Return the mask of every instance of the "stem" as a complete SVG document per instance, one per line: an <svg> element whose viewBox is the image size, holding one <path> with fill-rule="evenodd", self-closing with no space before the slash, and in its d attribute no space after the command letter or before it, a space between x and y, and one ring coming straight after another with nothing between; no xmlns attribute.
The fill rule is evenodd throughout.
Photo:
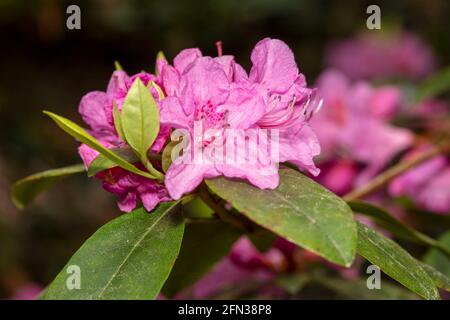
<svg viewBox="0 0 450 320"><path fill-rule="evenodd" d="M140 159L142 163L151 175L155 177L159 182L163 182L164 180L164 175L156 169L155 169L151 163L147 158Z"/></svg>
<svg viewBox="0 0 450 320"><path fill-rule="evenodd" d="M450 143L446 143L444 144L439 144L430 148L430 149L410 159L401 162L387 170L383 172L370 181L365 185L350 192L342 198L346 201L352 201L357 199L362 198L378 190L389 182L396 177L411 169L436 156L450 151Z"/></svg>
<svg viewBox="0 0 450 320"><path fill-rule="evenodd" d="M217 215L221 220L241 229L249 230L249 226L239 219L235 217L230 213L222 206L216 203L216 201L209 192L207 188L203 184L199 190L199 196L210 208L214 210Z"/></svg>

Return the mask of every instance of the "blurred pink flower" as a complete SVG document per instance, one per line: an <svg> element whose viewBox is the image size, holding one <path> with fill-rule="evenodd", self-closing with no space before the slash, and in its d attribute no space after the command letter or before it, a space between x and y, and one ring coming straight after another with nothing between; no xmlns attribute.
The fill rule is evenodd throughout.
<svg viewBox="0 0 450 320"><path fill-rule="evenodd" d="M9 299L16 300L32 300L36 299L43 290L44 289L42 286L32 282L29 283L23 286L13 294L13 296Z"/></svg>
<svg viewBox="0 0 450 320"><path fill-rule="evenodd" d="M360 170L360 166L355 162L351 160L347 159L337 159L328 161L320 165L321 173L316 179L319 183L325 186L330 190L338 195L343 195L350 191L351 191L354 182Z"/></svg>
<svg viewBox="0 0 450 320"><path fill-rule="evenodd" d="M231 129L244 131L251 130L264 134L263 129L279 131L279 162L290 161L301 168L315 174L319 173L313 162L313 157L319 154L320 148L317 139L307 123L307 112L304 108L313 91L307 88L303 75L299 73L292 51L281 40L264 39L257 44L252 53L251 58L253 65L249 77L242 67L234 62L233 56L203 57L198 49L183 50L174 60L174 66L161 65L161 83L169 96L162 101L161 123L187 131L190 137L188 146L182 156L167 171L165 183L172 198L177 199L199 185L203 179L221 176L246 179L256 187L273 189L278 186L279 178L277 171L278 164L266 150L270 142L259 139L256 149L237 149L239 156L245 159L251 154L257 154L258 163L221 163L206 153L205 149L214 141L226 141L225 131ZM191 160L193 153L199 153L209 161L196 162ZM208 137L205 133L211 128L217 135ZM200 123L202 128L199 133L193 128ZM235 157L228 154L224 157Z"/></svg>
<svg viewBox="0 0 450 320"><path fill-rule="evenodd" d="M389 186L390 193L394 196L408 196L422 208L441 214L450 214L450 167L448 159L444 156L438 156L412 169L393 180ZM426 149L422 147L414 150L405 156L408 158L418 153Z"/></svg>
<svg viewBox="0 0 450 320"><path fill-rule="evenodd" d="M328 167L328 172L339 174L341 179L346 174L356 179L355 183L359 184L368 180L387 164L396 154L410 146L413 136L408 130L394 127L386 122L395 114L401 100L401 94L396 88L389 86L375 88L365 82L352 83L344 74L336 70L328 70L319 76L317 84L320 93L324 99L324 108L311 120L311 125L318 137L322 147L322 153L325 160L333 160L335 168ZM349 187L349 182L346 178L339 183L322 177L322 181L334 189L340 191ZM355 169L358 165L364 169L355 176Z"/></svg>
<svg viewBox="0 0 450 320"><path fill-rule="evenodd" d="M95 91L91 92L85 95L80 102L79 111L84 121L88 124L90 128L89 132L107 148L113 148L126 146L126 143L120 139L115 129L113 115L113 100L117 103L118 109L121 110L127 93L135 79L139 77L146 86L151 81L157 81L156 77L150 74L142 73L129 77L124 71L115 71L112 76L107 88L107 92ZM136 207L137 201L141 201L146 210L151 211L159 202L171 200L164 186L156 181L144 178L117 167L97 174L96 178L100 179L104 188L115 195L119 196L118 205L120 209L125 212L130 212ZM82 144L79 148L79 153L84 163L87 168L99 153L86 145ZM159 135L150 149L154 152L159 152L162 148L170 133L170 128L166 126L161 126ZM150 90L156 100L159 96L153 86Z"/></svg>
<svg viewBox="0 0 450 320"><path fill-rule="evenodd" d="M287 256L275 245L266 252L262 253L257 249L247 237L243 236L234 244L228 256L224 258L206 275L191 287L176 296L177 299L183 299L190 298L203 299L210 298L226 290L235 289L246 291L246 285L258 284L258 294L268 294L272 297L275 295L283 294L283 291L276 287L272 281L276 274L287 270Z"/></svg>
<svg viewBox="0 0 450 320"><path fill-rule="evenodd" d="M229 256L231 261L240 267L249 270L263 270L281 272L287 268L287 261L282 251L280 251L275 245L266 252L261 253L247 237L242 237L234 244Z"/></svg>
<svg viewBox="0 0 450 320"><path fill-rule="evenodd" d="M435 68L436 63L435 58L432 52L423 42L420 38L413 34L402 31L381 35L371 32L364 33L354 38L335 43L327 51L325 60L327 66L339 69L352 79L372 79L401 77L412 79L419 79L431 73Z"/></svg>

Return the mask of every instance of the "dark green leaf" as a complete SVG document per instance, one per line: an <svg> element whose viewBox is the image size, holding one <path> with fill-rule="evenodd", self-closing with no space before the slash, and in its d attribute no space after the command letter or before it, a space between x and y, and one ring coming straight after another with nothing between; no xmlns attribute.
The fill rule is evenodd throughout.
<svg viewBox="0 0 450 320"><path fill-rule="evenodd" d="M382 282L380 289L368 289L366 280L362 279L346 280L337 278L333 278L325 276L321 276L314 279L323 286L335 292L341 296L341 298L363 300L416 300L420 297L411 292L389 283L385 281Z"/></svg>
<svg viewBox="0 0 450 320"><path fill-rule="evenodd" d="M280 183L276 190L262 190L242 181L236 181L224 178L206 180L208 187L220 197L232 204L236 209L255 223L288 240L340 265L349 266L353 261L356 249L357 233L352 211L344 201L320 185L295 170L289 169L279 169Z"/></svg>
<svg viewBox="0 0 450 320"><path fill-rule="evenodd" d="M194 223L187 224L185 234L179 256L171 273L170 276L163 289L163 293L168 297L172 297L178 292L192 284L208 271L225 255L229 252L232 245L240 236L240 232L232 227L220 221L210 221L212 222Z"/></svg>
<svg viewBox="0 0 450 320"><path fill-rule="evenodd" d="M76 173L85 172L85 167L81 164L61 168L49 170L31 175L20 180L15 183L12 188L12 198L15 205L19 208L23 208L29 203L41 192L45 190L61 179Z"/></svg>
<svg viewBox="0 0 450 320"><path fill-rule="evenodd" d="M108 158L124 169L142 176L152 179L156 178L145 171L140 170L110 150L105 147L98 141L90 135L82 128L75 123L70 120L60 116L48 111L44 111L44 113L52 118L56 122L59 127L77 140L83 143L96 150L101 154Z"/></svg>
<svg viewBox="0 0 450 320"><path fill-rule="evenodd" d="M450 258L442 253L435 249L430 249L425 255L423 259L424 262L432 266L442 273L448 277L450 277ZM438 240L441 244L446 246L450 246L450 231L449 231L440 236Z"/></svg>
<svg viewBox="0 0 450 320"><path fill-rule="evenodd" d="M153 212L149 213L141 208L127 214L122 215L103 226L89 238L73 256L43 294L42 299L152 299L157 296L168 276L177 257L182 241L184 226L178 206L179 202L167 202L159 205ZM78 266L80 271L80 289L73 288L69 290L67 283L73 275L68 273L69 266Z"/></svg>
<svg viewBox="0 0 450 320"><path fill-rule="evenodd" d="M202 199L198 197L194 197L194 198L185 204L183 206L183 212L185 216L185 217L190 218L198 219L205 218L205 219L212 218L214 211L208 206L204 203Z"/></svg>
<svg viewBox="0 0 450 320"><path fill-rule="evenodd" d="M447 291L450 291L450 280L447 276L443 274L433 267L425 263L421 263L423 268L428 274L438 288L441 288Z"/></svg>
<svg viewBox="0 0 450 320"><path fill-rule="evenodd" d="M418 261L396 243L361 223L358 223L358 253L372 263L377 266L385 273L412 291L427 299L440 299L439 294L433 281L422 267L420 262Z"/></svg>
<svg viewBox="0 0 450 320"><path fill-rule="evenodd" d="M383 209L366 202L360 201L352 201L348 203L353 210L373 218L378 224L400 238L427 246L431 246L440 250L450 256L450 249L444 245L422 233L404 224L395 218L393 216Z"/></svg>

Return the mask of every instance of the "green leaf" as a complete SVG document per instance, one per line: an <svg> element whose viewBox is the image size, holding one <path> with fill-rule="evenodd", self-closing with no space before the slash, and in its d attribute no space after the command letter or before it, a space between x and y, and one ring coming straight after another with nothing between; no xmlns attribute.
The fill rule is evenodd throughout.
<svg viewBox="0 0 450 320"><path fill-rule="evenodd" d="M113 101L113 119L115 127L115 129L119 137L122 141L126 142L125 135L123 130L121 116L116 103L117 102Z"/></svg>
<svg viewBox="0 0 450 320"><path fill-rule="evenodd" d="M91 236L72 257L63 269L49 286L41 298L45 299L154 299L160 291L170 272L178 254L182 241L184 226L178 206L179 202L161 203L151 214L140 208L110 221ZM67 283L71 281L69 270L69 266L78 266L80 271L80 289L69 289Z"/></svg>
<svg viewBox="0 0 450 320"><path fill-rule="evenodd" d="M15 183L12 188L12 199L17 208L22 209L28 204L41 192L45 190L57 182L61 179L76 173L86 172L85 166L81 164L71 166L49 170L31 175L20 180Z"/></svg>
<svg viewBox="0 0 450 320"><path fill-rule="evenodd" d="M439 251L435 249L430 249L425 255L423 259L424 262L429 265L432 266L448 277L450 277L450 258ZM446 246L450 246L450 231L449 231L440 236L438 240L441 244Z"/></svg>
<svg viewBox="0 0 450 320"><path fill-rule="evenodd" d="M151 179L155 179L155 177L148 173L137 168L116 154L112 151L103 146L100 142L90 135L82 128L75 123L70 120L48 111L44 111L44 113L52 118L60 128L79 141L98 151L98 152L111 160L124 169L142 176Z"/></svg>
<svg viewBox="0 0 450 320"><path fill-rule="evenodd" d="M220 197L231 203L241 213L257 224L284 238L317 254L335 263L346 266L350 266L354 258L356 249L357 233L352 211L344 201L320 185L295 170L289 169L279 169L280 183L276 190L262 190L242 181L236 181L223 178L214 179L206 181L208 187Z"/></svg>
<svg viewBox="0 0 450 320"><path fill-rule="evenodd" d="M311 282L311 276L307 273L292 273L290 274L281 274L275 278L275 284L290 294L296 294L300 292L307 284Z"/></svg>
<svg viewBox="0 0 450 320"><path fill-rule="evenodd" d="M88 170L88 176L91 177L98 173L103 171L117 166L117 164L113 161L101 154L99 154L91 163ZM134 152L131 148L123 147L119 148L114 148L110 150L125 160L130 163L134 163L139 161L139 160Z"/></svg>
<svg viewBox="0 0 450 320"><path fill-rule="evenodd" d="M214 212L201 198L196 196L197 197L192 197L194 198L183 205L183 211L184 215L186 218L197 219L208 219L213 217Z"/></svg>
<svg viewBox="0 0 450 320"><path fill-rule="evenodd" d="M440 272L433 267L425 263L421 263L423 268L428 274L438 288L441 288L447 291L450 291L450 279L445 275Z"/></svg>
<svg viewBox="0 0 450 320"><path fill-rule="evenodd" d="M232 245L239 237L241 233L236 229L220 221L212 221L201 223L191 223L186 225L186 230L179 256L171 273L170 276L163 289L163 294L168 297L172 297L183 289L192 284L208 271L225 255L229 252Z"/></svg>
<svg viewBox="0 0 450 320"><path fill-rule="evenodd" d="M391 232L400 238L420 244L437 248L449 256L450 256L450 249L446 246L418 231L404 224L395 218L393 216L383 209L363 201L352 201L348 203L353 210L373 218L380 226Z"/></svg>
<svg viewBox="0 0 450 320"><path fill-rule="evenodd" d="M177 141L172 141L168 143L164 149L162 155L162 167L165 173L166 172L170 166L172 162L172 160L171 156L173 148L180 142Z"/></svg>
<svg viewBox="0 0 450 320"><path fill-rule="evenodd" d="M450 67L448 67L443 69L424 82L417 90L415 100L420 101L429 98L435 97L450 90Z"/></svg>
<svg viewBox="0 0 450 320"><path fill-rule="evenodd" d="M386 274L412 291L427 299L440 299L438 291L433 281L422 267L420 262L418 261L396 243L361 223L358 222L358 253L373 264L377 266Z"/></svg>
<svg viewBox="0 0 450 320"><path fill-rule="evenodd" d="M380 289L374 289L372 290L368 289L366 280L362 279L347 280L321 275L319 277L315 277L315 280L324 287L329 289L337 293L344 298L348 299L369 300L416 300L420 298L413 293L402 288L394 285L387 282L383 281Z"/></svg>
<svg viewBox="0 0 450 320"><path fill-rule="evenodd" d="M125 99L121 114L122 124L122 128L127 142L138 154L143 164L147 158L147 152L155 140L159 132L160 125L159 122L159 112L155 101L149 89L145 87L141 80L137 78L131 87Z"/></svg>

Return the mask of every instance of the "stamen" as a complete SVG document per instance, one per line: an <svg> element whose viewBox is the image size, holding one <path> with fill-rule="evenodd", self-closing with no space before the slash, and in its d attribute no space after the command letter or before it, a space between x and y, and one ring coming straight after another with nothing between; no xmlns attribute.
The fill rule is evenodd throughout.
<svg viewBox="0 0 450 320"><path fill-rule="evenodd" d="M216 47L218 52L218 57L221 57L222 55L222 43L221 41L217 41L216 43Z"/></svg>

